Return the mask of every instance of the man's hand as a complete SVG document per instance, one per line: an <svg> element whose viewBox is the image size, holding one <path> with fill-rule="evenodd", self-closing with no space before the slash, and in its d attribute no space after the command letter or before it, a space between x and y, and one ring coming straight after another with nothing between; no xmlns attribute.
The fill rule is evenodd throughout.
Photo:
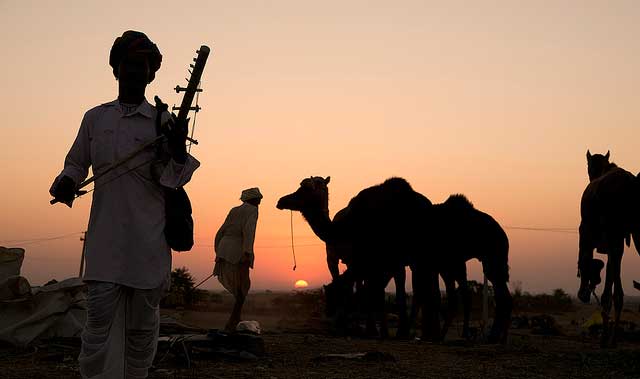
<svg viewBox="0 0 640 379"><path fill-rule="evenodd" d="M74 200L76 196L76 186L75 182L71 178L67 176L63 176L60 180L55 188L51 193L58 202L64 203L71 208Z"/></svg>
<svg viewBox="0 0 640 379"><path fill-rule="evenodd" d="M188 125L189 119L180 122L175 115L172 114L172 116L163 129L163 134L167 137L169 150L172 157L177 163L183 164L186 160L187 153L186 148L186 140L188 132Z"/></svg>

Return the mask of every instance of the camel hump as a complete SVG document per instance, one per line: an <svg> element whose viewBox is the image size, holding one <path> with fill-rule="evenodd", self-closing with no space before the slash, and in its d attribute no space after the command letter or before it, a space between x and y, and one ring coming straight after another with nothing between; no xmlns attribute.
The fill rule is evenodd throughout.
<svg viewBox="0 0 640 379"><path fill-rule="evenodd" d="M412 192L413 190L411 186L404 178L397 177L393 177L386 180L382 185L386 189L401 192L407 191L408 192Z"/></svg>
<svg viewBox="0 0 640 379"><path fill-rule="evenodd" d="M468 199L465 195L461 194L453 194L446 200L444 204L450 207L456 208L459 209L474 209L474 207L472 203Z"/></svg>

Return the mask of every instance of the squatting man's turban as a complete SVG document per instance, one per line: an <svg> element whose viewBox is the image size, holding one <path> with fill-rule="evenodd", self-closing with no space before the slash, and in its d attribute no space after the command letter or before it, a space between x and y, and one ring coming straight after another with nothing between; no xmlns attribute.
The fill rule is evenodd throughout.
<svg viewBox="0 0 640 379"><path fill-rule="evenodd" d="M245 202L252 199L261 199L264 197L263 196L260 192L259 188L255 187L254 188L246 189L242 191L240 199L241 201Z"/></svg>
<svg viewBox="0 0 640 379"><path fill-rule="evenodd" d="M157 72L161 66L162 56L158 48L144 33L130 30L124 32L122 36L116 38L110 52L109 63L113 70L114 75L118 80L118 68L123 59L130 54L143 54L147 56L149 64L150 74L149 83L153 81L155 77L155 72Z"/></svg>

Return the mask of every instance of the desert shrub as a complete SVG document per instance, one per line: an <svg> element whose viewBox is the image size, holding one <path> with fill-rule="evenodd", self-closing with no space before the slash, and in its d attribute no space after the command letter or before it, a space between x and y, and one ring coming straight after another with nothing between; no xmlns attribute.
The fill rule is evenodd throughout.
<svg viewBox="0 0 640 379"><path fill-rule="evenodd" d="M186 267L175 268L171 273L171 286L167 295L161 302L161 306L166 308L179 307L187 307L195 305L198 302L204 300L207 292L195 288L195 279Z"/></svg>
<svg viewBox="0 0 640 379"><path fill-rule="evenodd" d="M559 312L570 311L574 309L573 299L563 290L559 288L552 291L552 294L531 294L528 292L524 292L518 291L513 294L514 305L514 309L518 311L553 312Z"/></svg>

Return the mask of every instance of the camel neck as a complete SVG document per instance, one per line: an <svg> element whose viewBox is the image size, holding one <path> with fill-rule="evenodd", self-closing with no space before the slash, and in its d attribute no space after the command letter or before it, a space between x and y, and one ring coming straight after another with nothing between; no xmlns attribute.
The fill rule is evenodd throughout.
<svg viewBox="0 0 640 379"><path fill-rule="evenodd" d="M331 221L329 217L329 210L319 210L313 209L311 210L306 210L302 212L303 217L305 218L314 232L319 238L325 242L327 242L331 235Z"/></svg>

